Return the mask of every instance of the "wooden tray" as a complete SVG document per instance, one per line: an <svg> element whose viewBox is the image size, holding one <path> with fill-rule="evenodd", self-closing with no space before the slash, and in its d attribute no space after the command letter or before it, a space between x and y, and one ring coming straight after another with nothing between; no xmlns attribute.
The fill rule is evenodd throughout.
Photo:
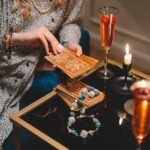
<svg viewBox="0 0 150 150"><path fill-rule="evenodd" d="M80 81L74 79L70 79L66 81L65 82L60 84L55 88L56 92L64 101L69 107L72 111L72 103L76 101L75 100L79 97L81 89L83 88L87 88L90 87L90 86ZM91 98L89 97L84 100L83 107L79 107L73 110L76 111L77 111L84 107L85 107L85 109L89 108L103 101L105 97L105 94L103 92L99 91L100 92L98 96Z"/></svg>
<svg viewBox="0 0 150 150"><path fill-rule="evenodd" d="M79 56L81 57L77 57L72 51L67 49L68 48L64 48L61 54L57 54L57 55L50 54L49 56L45 56L45 59L51 63L55 65L59 68L66 74L71 78L75 78L82 75L84 73L94 68L99 61L97 59L84 55Z"/></svg>

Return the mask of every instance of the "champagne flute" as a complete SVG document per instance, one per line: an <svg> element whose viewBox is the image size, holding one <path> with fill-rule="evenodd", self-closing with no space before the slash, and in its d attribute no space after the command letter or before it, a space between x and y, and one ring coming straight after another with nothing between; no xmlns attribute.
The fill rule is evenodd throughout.
<svg viewBox="0 0 150 150"><path fill-rule="evenodd" d="M103 78L101 79L106 79L106 80L111 78L113 75L113 74L110 70L109 71L107 67L108 59L108 54L110 50L112 43L112 41L114 37L115 32L116 18L116 14L120 11L116 8L111 6L104 6L99 9L100 19L100 27L101 43L104 50L105 55L104 62L104 68L99 70L98 73L98 77Z"/></svg>
<svg viewBox="0 0 150 150"><path fill-rule="evenodd" d="M150 80L141 80L132 84L131 89L134 98L133 99L133 112L132 125L133 133L137 141L137 149L135 150L141 150L141 145L145 137L149 134L150 126Z"/></svg>

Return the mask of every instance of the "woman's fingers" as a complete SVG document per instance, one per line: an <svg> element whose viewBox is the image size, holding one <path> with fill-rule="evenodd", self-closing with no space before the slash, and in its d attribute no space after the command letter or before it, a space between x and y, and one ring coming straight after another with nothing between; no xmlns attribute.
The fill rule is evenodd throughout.
<svg viewBox="0 0 150 150"><path fill-rule="evenodd" d="M82 52L82 49L80 45L76 44L75 44L71 43L73 44L68 44L68 46L67 47L72 50L76 52L76 54L78 57L81 56Z"/></svg>
<svg viewBox="0 0 150 150"><path fill-rule="evenodd" d="M59 43L55 37L49 32L45 32L47 33L44 33L44 35L46 39L51 46L52 50L52 52L56 55L60 53L61 53L61 49L58 47Z"/></svg>
<svg viewBox="0 0 150 150"><path fill-rule="evenodd" d="M78 45L77 48L76 54L78 57L82 55L82 50L81 46Z"/></svg>
<svg viewBox="0 0 150 150"><path fill-rule="evenodd" d="M50 55L49 46L47 41L43 35L42 35L39 37L45 49L45 51L47 55Z"/></svg>
<svg viewBox="0 0 150 150"><path fill-rule="evenodd" d="M17 41L17 40L21 43L32 46L40 46L44 47L46 54L46 55L50 55L50 52L54 52L52 53L56 55L62 52L63 48L59 46L61 45L60 44L53 34L46 28L45 27L41 27L41 28L36 29L32 31L27 32L20 34L14 34L13 38ZM15 38L16 36L16 40Z"/></svg>

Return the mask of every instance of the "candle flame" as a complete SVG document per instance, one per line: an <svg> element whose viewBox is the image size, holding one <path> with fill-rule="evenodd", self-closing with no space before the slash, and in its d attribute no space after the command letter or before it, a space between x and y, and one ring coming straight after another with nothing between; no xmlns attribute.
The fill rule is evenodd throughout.
<svg viewBox="0 0 150 150"><path fill-rule="evenodd" d="M123 118L120 118L119 121L119 125L121 126L123 122Z"/></svg>
<svg viewBox="0 0 150 150"><path fill-rule="evenodd" d="M127 54L129 54L129 44L127 43L125 47L126 53Z"/></svg>
<svg viewBox="0 0 150 150"><path fill-rule="evenodd" d="M141 83L141 87L145 87L146 85L144 78Z"/></svg>
<svg viewBox="0 0 150 150"><path fill-rule="evenodd" d="M119 125L121 126L123 123L124 119L126 119L126 113L119 112L118 114L119 120Z"/></svg>

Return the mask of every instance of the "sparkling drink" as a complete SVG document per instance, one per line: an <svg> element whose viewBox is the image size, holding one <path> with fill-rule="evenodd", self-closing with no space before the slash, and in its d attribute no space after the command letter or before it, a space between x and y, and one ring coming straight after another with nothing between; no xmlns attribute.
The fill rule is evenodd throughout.
<svg viewBox="0 0 150 150"><path fill-rule="evenodd" d="M133 132L139 143L141 143L144 137L146 137L149 131L150 125L150 89L146 88L136 88L134 91L135 98L134 101L134 109L133 126Z"/></svg>
<svg viewBox="0 0 150 150"><path fill-rule="evenodd" d="M144 138L149 134L150 128L150 81L148 80L142 80L134 83L131 87L131 88L133 95L134 98L133 101L134 112L132 120L132 125L133 133L136 138L138 144L137 149L137 150L141 150L141 145L143 141Z"/></svg>
<svg viewBox="0 0 150 150"><path fill-rule="evenodd" d="M119 11L116 7L108 6L104 6L99 9L100 23L100 30L101 42L102 48L103 46L105 56L104 57L104 68L100 69L97 74L101 79L107 80L113 77L114 74L113 73L110 69L109 70L107 66L108 62L108 56L112 43L115 31L116 18L116 14L117 15Z"/></svg>
<svg viewBox="0 0 150 150"><path fill-rule="evenodd" d="M101 39L101 43L105 51L108 51L110 48L112 44L112 41L114 37L115 31L116 18L115 16L111 14L112 15L101 15L100 18L100 27Z"/></svg>

